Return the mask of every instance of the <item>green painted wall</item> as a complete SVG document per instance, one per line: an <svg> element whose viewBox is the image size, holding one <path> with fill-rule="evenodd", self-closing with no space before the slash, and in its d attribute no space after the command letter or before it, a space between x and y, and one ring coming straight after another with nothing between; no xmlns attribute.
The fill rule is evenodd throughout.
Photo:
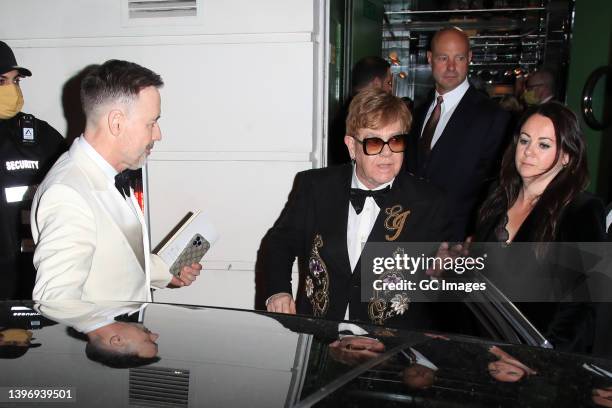
<svg viewBox="0 0 612 408"><path fill-rule="evenodd" d="M567 105L579 115L588 146L587 152L591 177L590 190L597 193L608 202L612 199L611 177L612 169L612 131L611 127L602 131L596 131L587 126L581 114L581 100L583 88L586 80L593 70L601 66L612 64L612 0L576 0L574 28L571 44L570 65L567 89ZM601 80L596 89L593 106L597 117L602 118L604 110L612 108L612 96L604 94L605 84Z"/></svg>
<svg viewBox="0 0 612 408"><path fill-rule="evenodd" d="M346 28L345 23L345 0L330 0L330 12L329 35L330 48L329 81L328 108L329 118L333 118L336 112L342 103L343 99L345 85L343 81L344 65L345 41L344 37Z"/></svg>

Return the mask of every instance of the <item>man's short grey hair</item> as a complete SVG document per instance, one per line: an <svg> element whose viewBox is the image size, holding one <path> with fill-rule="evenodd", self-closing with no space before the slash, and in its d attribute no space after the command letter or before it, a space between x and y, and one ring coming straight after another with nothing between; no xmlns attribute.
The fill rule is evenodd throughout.
<svg viewBox="0 0 612 408"><path fill-rule="evenodd" d="M80 93L83 110L88 122L95 119L98 108L103 106L111 102L120 102L129 104L135 100L139 92L143 89L152 86L158 88L164 85L160 76L152 71L135 63L119 60L110 60L100 65L92 66L82 81Z"/></svg>

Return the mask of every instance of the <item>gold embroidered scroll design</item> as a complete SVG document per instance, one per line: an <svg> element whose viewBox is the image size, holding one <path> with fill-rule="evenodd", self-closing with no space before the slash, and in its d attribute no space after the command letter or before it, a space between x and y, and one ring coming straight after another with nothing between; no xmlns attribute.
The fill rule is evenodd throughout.
<svg viewBox="0 0 612 408"><path fill-rule="evenodd" d="M385 239L388 241L394 241L398 238L402 231L404 227L407 217L410 215L411 211L409 210L402 211L402 206L398 204L384 210L387 215L388 215L384 223L385 228L389 231L394 232L393 236L389 234L385 235Z"/></svg>
<svg viewBox="0 0 612 408"><path fill-rule="evenodd" d="M323 241L321 235L317 234L314 239L308 264L309 273L305 283L307 297L310 301L313 307L313 315L319 317L325 316L329 306L329 276L326 264L321 257L318 250L323 247Z"/></svg>

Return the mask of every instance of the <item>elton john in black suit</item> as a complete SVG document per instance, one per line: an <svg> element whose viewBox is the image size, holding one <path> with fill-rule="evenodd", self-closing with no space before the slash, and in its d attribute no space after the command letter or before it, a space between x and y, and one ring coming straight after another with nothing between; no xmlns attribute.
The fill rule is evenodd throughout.
<svg viewBox="0 0 612 408"><path fill-rule="evenodd" d="M339 320L347 316L351 319L373 323L423 329L439 327L437 320L450 316L439 308L448 306L443 304L412 303L406 298L398 302L361 302L361 274L360 249L365 243L380 242L440 242L449 237L445 198L439 190L428 183L404 172L400 172L405 144L404 134L410 126L410 115L400 99L378 90L369 90L358 94L351 104L347 121L346 143L354 163L298 173L284 210L262 241L258 263L264 285L268 311L314 315ZM291 269L296 256L302 273L296 303L291 294ZM355 187L365 187L360 193L377 197L368 197L359 205L352 204L352 196L357 195ZM354 227L369 216L372 222L365 231L362 227Z"/></svg>

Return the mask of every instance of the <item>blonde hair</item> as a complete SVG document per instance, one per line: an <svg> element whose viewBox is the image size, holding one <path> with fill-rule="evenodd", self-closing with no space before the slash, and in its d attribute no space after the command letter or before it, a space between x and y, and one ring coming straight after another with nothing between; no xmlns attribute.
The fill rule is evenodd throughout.
<svg viewBox="0 0 612 408"><path fill-rule="evenodd" d="M358 129L378 129L395 122L399 121L403 132L407 133L411 129L412 117L404 102L399 98L392 95L380 89L376 89L368 88L357 93L349 105L349 110L346 122L346 131L347 135L356 136Z"/></svg>

